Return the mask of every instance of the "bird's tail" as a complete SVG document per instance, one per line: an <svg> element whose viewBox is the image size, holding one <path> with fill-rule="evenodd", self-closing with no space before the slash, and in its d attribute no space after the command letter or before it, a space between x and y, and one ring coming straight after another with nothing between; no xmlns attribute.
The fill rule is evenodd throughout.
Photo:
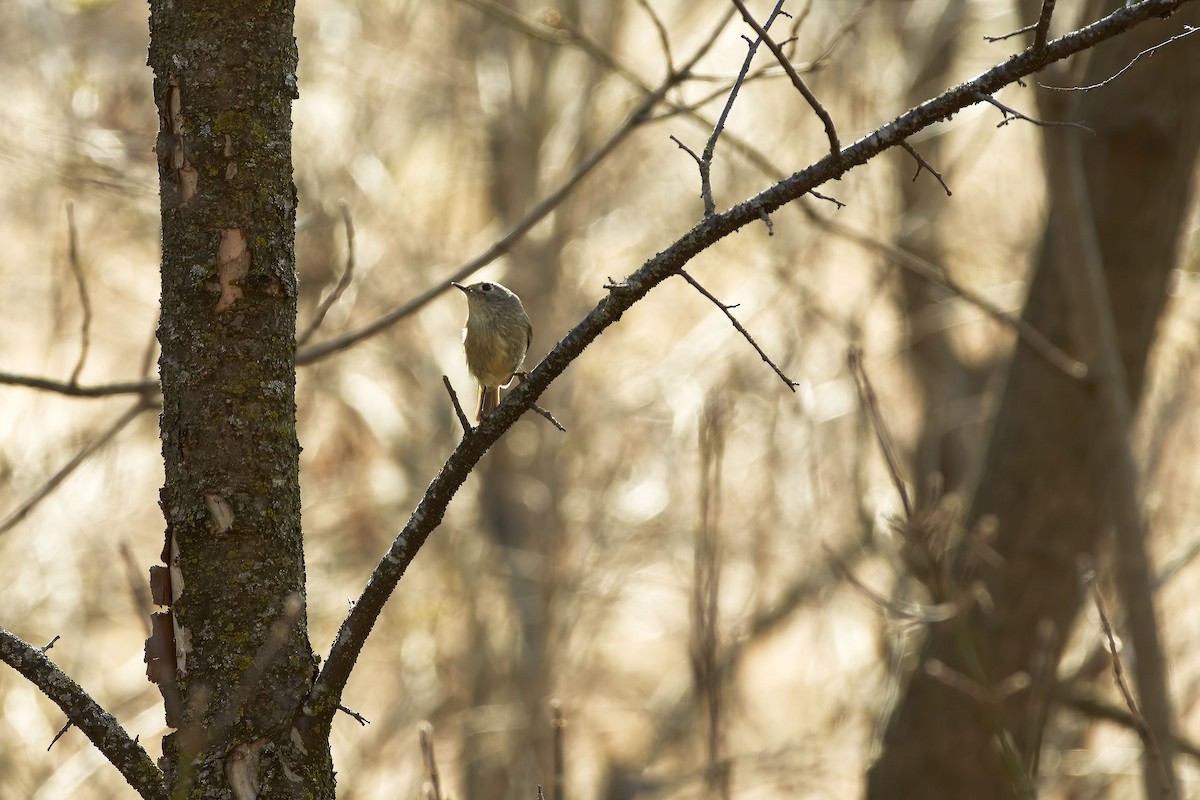
<svg viewBox="0 0 1200 800"><path fill-rule="evenodd" d="M479 423L486 417L499 405L500 399L500 386L490 387L481 385L479 399L476 422Z"/></svg>

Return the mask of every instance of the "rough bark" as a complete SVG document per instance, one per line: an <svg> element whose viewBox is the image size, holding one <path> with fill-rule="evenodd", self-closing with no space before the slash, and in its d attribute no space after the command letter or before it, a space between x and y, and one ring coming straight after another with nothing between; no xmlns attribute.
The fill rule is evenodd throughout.
<svg viewBox="0 0 1200 800"><path fill-rule="evenodd" d="M166 475L160 503L166 520L165 570L157 570L161 601L169 602L175 661L157 648L170 721L178 730L163 741L168 782L189 797L333 797L333 774L326 735L293 736L293 719L310 687L315 666L307 635L294 393L296 296L294 237L296 198L291 165L291 104L296 95L296 57L291 0L239 5L215 2L170 3L152 0L150 59L160 117L158 145L163 239L160 373L163 395L161 430Z"/></svg>
<svg viewBox="0 0 1200 800"><path fill-rule="evenodd" d="M1070 380L1022 345L1017 345L971 513L972 521L992 513L1000 520L995 547L1004 563L978 566L963 576L983 582L995 607L932 632L921 661L935 658L993 685L1020 671L1031 672L1038 657L1056 665L1061 647L1085 598L1079 579L1081 561L1098 553L1108 521L1109 445L1102 434L1106 418L1093 383ZM1083 95L1077 108L1046 111L1048 116L1084 121L1098 132L1081 140L1090 196L1129 397L1135 405L1143 385L1147 356L1164 303L1167 277L1174 264L1200 137L1200 109L1191 101L1200 91L1200 77L1188 47L1167 48L1156 54L1152 68L1134 68L1109 86ZM1022 796L1048 711L1047 694L1022 690L993 706L917 670L890 722L882 755L869 775L868 797L999 798ZM1076 256L1061 244L1063 201L1052 189L1051 211L1023 317L1061 347L1080 351L1062 259ZM1196 21L1196 10L1190 7L1167 23L1151 23L1095 51L1082 83L1094 83L1115 74L1138 53ZM997 743L1007 736L1020 763L1004 762ZM1048 129L1046 136L1080 136L1066 129Z"/></svg>

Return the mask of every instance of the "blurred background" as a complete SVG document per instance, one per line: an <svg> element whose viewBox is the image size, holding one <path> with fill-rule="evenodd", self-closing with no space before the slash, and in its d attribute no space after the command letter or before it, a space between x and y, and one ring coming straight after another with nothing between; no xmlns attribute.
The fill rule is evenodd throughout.
<svg viewBox="0 0 1200 800"><path fill-rule="evenodd" d="M338 716L332 738L341 798L421 797L424 774L417 724L429 720L444 789L456 798L530 798L553 782L556 729L569 798L692 798L727 788L737 798L858 796L919 630L873 603L834 563L882 596L922 602L892 525L901 508L845 362L857 344L915 491L969 491L1014 335L1008 327L900 268L895 247L928 259L999 307L1019 314L1046 208L1037 128L998 125L997 110L975 107L913 139L954 190L952 199L902 151L890 152L821 190L847 206L806 198L702 254L687 269L733 312L798 388L791 392L711 303L680 279L664 283L586 351L540 401L569 429L564 435L530 413L485 458L409 570L371 636L343 701L372 724ZM702 215L696 164L670 137L701 152L746 52L745 27L717 0L568 0L551 12L538 3L300 0L295 27L301 55L294 144L302 328L343 269L348 247L338 203L344 198L356 228L356 277L313 341L358 328L446 277L501 236L621 128L646 91L715 36L711 49L650 119L635 126L550 215L477 278L498 279L521 295L535 325L530 366L619 280L690 228ZM78 361L84 306L69 259L68 206L72 207L91 328L82 385L141 379L152 352L158 294L159 210L145 4L64 0L0 4L0 64L6 79L0 113L0 371L68 380ZM461 434L440 378L447 374L466 405L475 394L460 351L465 302L450 291L369 341L300 370L298 396L311 642L323 654L352 600ZM0 624L35 645L62 636L49 654L157 757L164 732L161 696L144 678L146 575L162 548L161 465L155 412L137 415L0 538ZM836 120L844 145L1024 45L983 41L1024 24L1010 2L836 1L792 6L793 59ZM1154 557L1166 574L1158 596L1182 732L1195 731L1200 621L1189 588L1199 579L1196 432L1197 211L1193 210L1137 423ZM764 49L731 111L712 174L720 211L827 153L822 127ZM77 730L46 749L65 718L10 668L0 668L0 798L126 798L135 794ZM135 402L128 396L84 400L0 385L0 525L14 514L85 445L102 437ZM1138 787L1137 733L1063 710L1050 722L1042 762L1044 797L1126 797ZM1094 654L1101 635L1093 613L1075 629L1064 664ZM1033 91L1010 87L1000 99L1032 113ZM1085 4L1061 3L1063 30ZM1094 691L1119 703L1103 670ZM1194 762L1180 763L1186 786L1198 786Z"/></svg>

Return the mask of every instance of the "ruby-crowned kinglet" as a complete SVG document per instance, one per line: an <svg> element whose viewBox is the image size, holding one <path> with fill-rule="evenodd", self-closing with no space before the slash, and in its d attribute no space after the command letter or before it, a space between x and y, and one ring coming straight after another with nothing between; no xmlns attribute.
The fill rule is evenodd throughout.
<svg viewBox="0 0 1200 800"><path fill-rule="evenodd" d="M465 294L468 304L468 314L463 333L464 347L468 369L481 386L476 421L480 422L498 406L500 399L500 389L508 386L523 362L532 337L531 323L518 296L499 283L483 281L468 285L451 283Z"/></svg>

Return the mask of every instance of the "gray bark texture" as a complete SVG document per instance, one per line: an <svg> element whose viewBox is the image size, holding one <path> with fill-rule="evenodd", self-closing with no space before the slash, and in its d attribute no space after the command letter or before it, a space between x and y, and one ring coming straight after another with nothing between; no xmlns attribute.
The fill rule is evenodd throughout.
<svg viewBox="0 0 1200 800"><path fill-rule="evenodd" d="M168 721L178 730L164 741L164 769L173 792L189 797L256 798L333 797L333 772L325 730L294 732L293 722L311 686L315 665L307 634L295 408L295 331L297 291L294 254L296 200L291 161L291 104L296 95L297 56L291 0L244 4L151 2L149 59L161 118L158 142L162 218L161 317L158 331L163 399L161 422L165 476L160 502L166 521L165 569L158 569L158 600L170 604L172 648L152 638L149 654L167 662L158 679L167 701Z"/></svg>

